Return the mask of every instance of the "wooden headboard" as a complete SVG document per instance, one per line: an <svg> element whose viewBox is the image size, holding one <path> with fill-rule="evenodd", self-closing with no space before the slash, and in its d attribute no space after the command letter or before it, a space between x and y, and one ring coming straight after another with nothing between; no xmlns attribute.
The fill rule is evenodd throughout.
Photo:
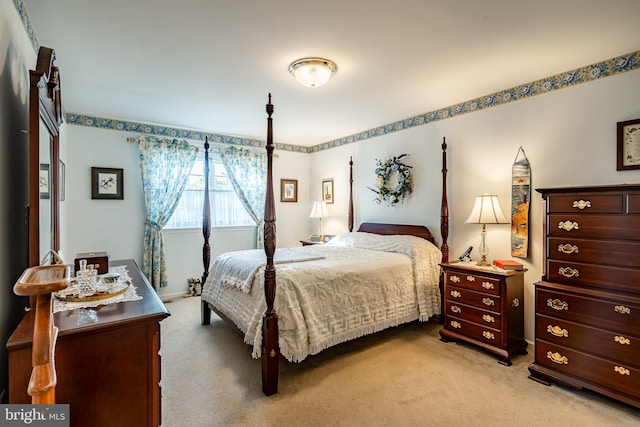
<svg viewBox="0 0 640 427"><path fill-rule="evenodd" d="M357 231L361 232L365 232L383 235L413 235L427 240L434 244L436 243L433 235L432 235L427 227L418 225L387 224L377 223L362 223Z"/></svg>

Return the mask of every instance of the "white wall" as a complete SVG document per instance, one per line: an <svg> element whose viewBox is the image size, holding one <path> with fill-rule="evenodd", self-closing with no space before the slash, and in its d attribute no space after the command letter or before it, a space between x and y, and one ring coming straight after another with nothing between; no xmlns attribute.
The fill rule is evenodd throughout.
<svg viewBox="0 0 640 427"><path fill-rule="evenodd" d="M616 172L616 122L640 118L640 71L634 71L442 121L312 154L310 183L312 189L319 187L322 178L336 175L336 204L325 224L325 233L346 230L346 197L348 174L348 157L354 155L354 180L356 207L356 229L359 222L370 221L427 225L435 236L440 235L441 159L440 145L444 136L448 144L448 196L450 212L450 233L448 241L452 259L472 244L476 260L481 229L480 225L464 223L472 207L474 196L487 192L498 194L503 209L508 213L511 203L511 168L519 147L523 147L532 167L532 189L557 186L632 183L640 182L640 170ZM386 207L373 202L374 194L366 188L375 182L375 159L409 152L408 163L414 166L415 191L405 205L394 207ZM533 283L542 277L542 234L543 204L538 192L532 191L529 258L522 260L529 269L525 277L525 308L526 338L532 342L534 336ZM490 249L489 259L510 258L510 227L506 225L489 225L487 241Z"/></svg>

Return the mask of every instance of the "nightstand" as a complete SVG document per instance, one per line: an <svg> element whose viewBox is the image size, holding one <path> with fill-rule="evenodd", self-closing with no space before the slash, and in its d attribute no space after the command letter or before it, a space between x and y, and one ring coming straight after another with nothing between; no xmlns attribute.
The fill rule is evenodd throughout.
<svg viewBox="0 0 640 427"><path fill-rule="evenodd" d="M506 271L489 267L478 267L472 263L441 263L444 276L444 327L440 332L441 340L446 342L460 340L476 345L498 357L500 363L509 366L513 357L518 354L526 354L527 343L524 339L524 274L527 270L517 271Z"/></svg>

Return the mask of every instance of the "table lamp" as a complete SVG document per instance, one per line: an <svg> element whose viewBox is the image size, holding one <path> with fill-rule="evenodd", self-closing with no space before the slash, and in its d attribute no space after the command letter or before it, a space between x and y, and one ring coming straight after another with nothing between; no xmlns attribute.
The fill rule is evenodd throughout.
<svg viewBox="0 0 640 427"><path fill-rule="evenodd" d="M327 212L326 203L323 201L315 201L312 208L309 218L319 218L319 226L318 233L321 242L323 240L322 221L323 217L327 216Z"/></svg>
<svg viewBox="0 0 640 427"><path fill-rule="evenodd" d="M475 202L471 213L464 223L482 224L481 241L478 249L481 259L476 265L483 266L488 266L492 264L487 262L487 257L489 250L486 241L486 224L506 224L510 222L504 214L499 204L497 195L484 194L480 196L476 196Z"/></svg>

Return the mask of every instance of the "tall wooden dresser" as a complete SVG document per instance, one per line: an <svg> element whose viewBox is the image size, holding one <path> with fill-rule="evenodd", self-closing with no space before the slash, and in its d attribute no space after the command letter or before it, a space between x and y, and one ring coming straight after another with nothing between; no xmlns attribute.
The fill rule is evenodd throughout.
<svg viewBox="0 0 640 427"><path fill-rule="evenodd" d="M576 388L587 388L640 408L640 185L605 186L538 189L546 203L545 236L545 262L543 280L535 284L535 361L529 366L530 378L548 385L553 381Z"/></svg>
<svg viewBox="0 0 640 427"><path fill-rule="evenodd" d="M106 305L89 309L79 308L54 314L54 322L59 329L59 334L55 349L55 363L57 374L56 403L70 404L70 426L159 426L161 422L161 400L160 322L170 314L154 290L133 260L113 261L110 265L125 265L137 293L143 299ZM32 336L34 316L31 310L23 319L7 342L9 361L9 403L21 404L32 402L26 391L31 371Z"/></svg>

